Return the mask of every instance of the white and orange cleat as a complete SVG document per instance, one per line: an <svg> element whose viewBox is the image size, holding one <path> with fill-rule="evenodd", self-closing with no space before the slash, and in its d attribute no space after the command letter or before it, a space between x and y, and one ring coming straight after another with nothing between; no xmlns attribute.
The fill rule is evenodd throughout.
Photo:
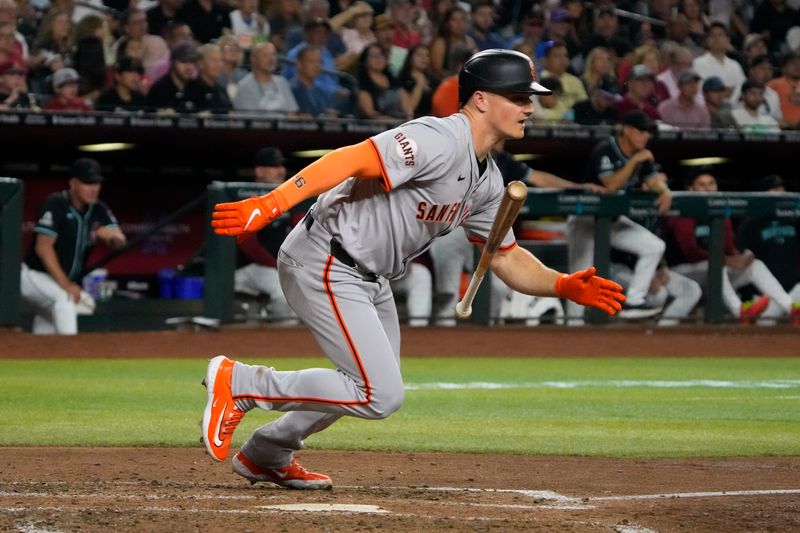
<svg viewBox="0 0 800 533"><path fill-rule="evenodd" d="M307 471L293 457L290 464L281 468L264 468L255 464L240 451L232 458L232 466L233 472L247 479L252 483L261 482L269 482L287 488L302 490L332 489L332 479L326 475Z"/></svg>
<svg viewBox="0 0 800 533"><path fill-rule="evenodd" d="M207 370L206 378L203 382L207 389L208 399L202 421L203 441L209 454L217 461L223 461L227 456L234 431L243 417L245 413L237 407L232 396L231 385L234 362L226 357L221 355L210 360Z"/></svg>

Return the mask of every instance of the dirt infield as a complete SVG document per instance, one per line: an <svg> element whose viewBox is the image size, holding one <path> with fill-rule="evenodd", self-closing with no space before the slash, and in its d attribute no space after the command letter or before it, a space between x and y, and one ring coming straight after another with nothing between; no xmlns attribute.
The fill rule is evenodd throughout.
<svg viewBox="0 0 800 533"><path fill-rule="evenodd" d="M214 463L199 446L193 449L130 448L4 448L0 463L0 531L51 533L71 531L337 531L342 530L429 531L615 531L628 533L654 531L800 531L800 457L669 460L626 460L598 458L416 453L345 452L310 450L299 454L305 466L323 471L334 479L335 489L323 492L298 492L250 484L230 472L229 464ZM472 356L501 354L515 356L797 356L800 352L797 330L748 328L670 330L521 328L489 329L404 330L404 355ZM124 334L88 334L69 338L37 337L15 332L0 332L0 358L107 357L203 357L220 352L235 356L287 356L286 347L303 356L322 355L304 329L229 330L214 332L163 332Z"/></svg>

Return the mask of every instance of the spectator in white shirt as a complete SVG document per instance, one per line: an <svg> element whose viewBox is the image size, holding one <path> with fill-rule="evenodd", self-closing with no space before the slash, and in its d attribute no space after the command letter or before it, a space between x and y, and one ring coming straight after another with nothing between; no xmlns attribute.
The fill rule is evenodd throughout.
<svg viewBox="0 0 800 533"><path fill-rule="evenodd" d="M258 5L258 0L240 0L239 5L239 9L234 10L229 14L232 34L236 37L240 47L245 50L249 50L253 45L259 42L265 42L269 39L270 33L270 27L269 23L265 17L257 11Z"/></svg>
<svg viewBox="0 0 800 533"><path fill-rule="evenodd" d="M743 70L738 62L727 57L726 53L731 47L727 28L723 23L716 22L711 24L707 34L706 44L708 52L694 60L693 68L705 79L716 75L722 80L726 88L726 96L729 103L738 101L742 84L746 79Z"/></svg>
<svg viewBox="0 0 800 533"><path fill-rule="evenodd" d="M770 115L762 112L760 109L763 104L764 85L760 82L753 80L746 80L741 88L742 106L733 110L732 115L739 129L748 132L764 133L765 132L780 132L780 127L777 121Z"/></svg>

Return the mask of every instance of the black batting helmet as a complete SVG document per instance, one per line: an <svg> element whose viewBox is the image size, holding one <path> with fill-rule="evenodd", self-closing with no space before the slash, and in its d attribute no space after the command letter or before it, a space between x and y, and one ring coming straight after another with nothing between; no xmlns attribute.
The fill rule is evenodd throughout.
<svg viewBox="0 0 800 533"><path fill-rule="evenodd" d="M552 92L537 82L534 64L528 56L520 52L506 49L488 49L475 54L464 64L459 74L459 104L463 106L472 94L478 90L493 92L525 93L536 95L548 95Z"/></svg>

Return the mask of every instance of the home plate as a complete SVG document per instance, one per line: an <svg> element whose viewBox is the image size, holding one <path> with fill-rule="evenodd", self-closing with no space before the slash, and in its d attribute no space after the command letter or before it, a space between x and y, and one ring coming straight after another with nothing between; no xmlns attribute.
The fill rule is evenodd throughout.
<svg viewBox="0 0 800 533"><path fill-rule="evenodd" d="M298 504L284 504L265 506L260 506L260 508L268 510L296 511L307 512L338 512L361 513L368 513L379 514L388 513L390 512L375 505L341 504L304 503Z"/></svg>

